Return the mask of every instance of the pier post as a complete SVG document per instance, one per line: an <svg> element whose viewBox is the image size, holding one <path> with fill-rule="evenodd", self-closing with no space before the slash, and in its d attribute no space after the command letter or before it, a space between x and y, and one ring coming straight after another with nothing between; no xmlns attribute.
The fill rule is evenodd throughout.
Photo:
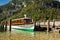
<svg viewBox="0 0 60 40"><path fill-rule="evenodd" d="M53 28L55 28L55 20L53 20Z"/></svg>
<svg viewBox="0 0 60 40"><path fill-rule="evenodd" d="M47 34L49 32L50 22L50 20L47 20Z"/></svg>
<svg viewBox="0 0 60 40"><path fill-rule="evenodd" d="M34 23L34 31L36 31L36 20Z"/></svg>
<svg viewBox="0 0 60 40"><path fill-rule="evenodd" d="M4 31L7 31L7 21L5 21L5 26Z"/></svg>
<svg viewBox="0 0 60 40"><path fill-rule="evenodd" d="M56 28L55 25L55 20L54 18L53 23L52 31L55 33Z"/></svg>
<svg viewBox="0 0 60 40"><path fill-rule="evenodd" d="M9 30L11 33L11 18L10 21L10 25Z"/></svg>

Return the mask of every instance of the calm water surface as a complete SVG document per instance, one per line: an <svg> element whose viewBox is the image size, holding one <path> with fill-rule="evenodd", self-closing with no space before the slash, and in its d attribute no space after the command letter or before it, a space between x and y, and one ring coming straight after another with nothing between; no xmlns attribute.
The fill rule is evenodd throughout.
<svg viewBox="0 0 60 40"><path fill-rule="evenodd" d="M18 32L18 31L14 32L10 32L12 33L8 32L0 32L0 40L60 40L60 34L58 33L48 33L48 34L45 32L33 32L21 31Z"/></svg>

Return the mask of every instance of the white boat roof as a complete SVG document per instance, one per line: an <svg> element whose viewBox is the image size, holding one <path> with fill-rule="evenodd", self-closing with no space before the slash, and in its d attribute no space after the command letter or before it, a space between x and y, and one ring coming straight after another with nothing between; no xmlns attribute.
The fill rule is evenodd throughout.
<svg viewBox="0 0 60 40"><path fill-rule="evenodd" d="M18 18L16 19L12 19L12 21L16 20L25 19L32 19L30 18Z"/></svg>

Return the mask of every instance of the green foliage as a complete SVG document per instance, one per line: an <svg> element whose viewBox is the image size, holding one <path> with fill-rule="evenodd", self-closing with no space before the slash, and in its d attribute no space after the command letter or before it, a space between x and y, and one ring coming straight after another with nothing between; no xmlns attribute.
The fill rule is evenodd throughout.
<svg viewBox="0 0 60 40"><path fill-rule="evenodd" d="M24 14L27 14L27 16L34 19L34 21L45 20L51 19L50 20L56 19L60 19L60 10L59 12L60 9L56 8L48 7L45 5L45 2L49 2L49 3L53 1L54 0L12 0L13 3L17 3L18 4L24 2L25 2L27 6L22 8L23 9L19 8L21 10L17 12L19 13L17 13L9 17L11 18L8 19L20 18L20 17L24 17ZM14 5L13 7L11 4L7 6L10 7L11 10L14 9Z"/></svg>

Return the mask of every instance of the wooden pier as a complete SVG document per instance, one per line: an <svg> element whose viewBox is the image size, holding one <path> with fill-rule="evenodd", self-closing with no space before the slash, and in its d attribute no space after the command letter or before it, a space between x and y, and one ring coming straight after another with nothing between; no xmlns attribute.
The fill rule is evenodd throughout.
<svg viewBox="0 0 60 40"><path fill-rule="evenodd" d="M54 30L52 29L56 29L54 31L56 30L60 32L60 21L54 21L56 20L50 21L49 20L45 22L40 22L38 27L36 24L35 29L35 30L42 31L40 30L44 31L47 30L47 32L52 31ZM38 23L37 22L37 24L38 24Z"/></svg>

